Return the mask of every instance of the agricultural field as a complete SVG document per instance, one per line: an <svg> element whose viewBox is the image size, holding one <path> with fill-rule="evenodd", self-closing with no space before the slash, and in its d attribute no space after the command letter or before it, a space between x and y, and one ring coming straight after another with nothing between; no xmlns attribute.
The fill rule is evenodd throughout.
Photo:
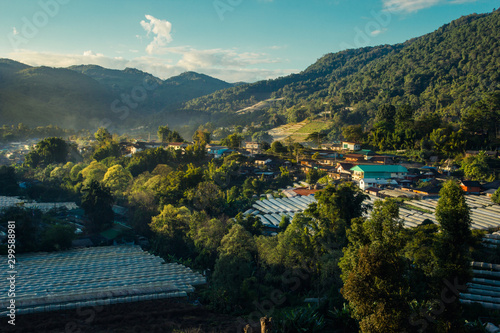
<svg viewBox="0 0 500 333"><path fill-rule="evenodd" d="M312 121L307 120L297 123L290 123L273 129L268 132L272 136L274 140L283 141L289 137L295 142L302 142L306 141L307 136L311 133L319 131L326 129L332 125L332 121L314 120Z"/></svg>

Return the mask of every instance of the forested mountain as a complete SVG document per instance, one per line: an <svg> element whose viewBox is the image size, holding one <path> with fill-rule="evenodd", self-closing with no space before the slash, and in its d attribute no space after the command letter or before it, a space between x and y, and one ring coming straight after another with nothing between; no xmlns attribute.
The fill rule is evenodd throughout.
<svg viewBox="0 0 500 333"><path fill-rule="evenodd" d="M162 80L142 71L131 68L120 70L107 69L96 65L81 65L68 68L91 77L109 89L114 93L119 94L133 94L135 89L147 88L148 96L141 104L142 108L148 111L152 110L157 111L205 95L213 93L215 91L232 87L232 84L226 82L206 75L193 72L186 72L170 78L166 80ZM137 90L136 94L140 94Z"/></svg>
<svg viewBox="0 0 500 333"><path fill-rule="evenodd" d="M22 123L32 127L52 124L67 128L79 128L96 126L99 122L110 110L110 105L114 98L113 94L93 79L85 75L66 69L58 69L46 67L32 67L3 58L0 62L0 117L2 125Z"/></svg>
<svg viewBox="0 0 500 333"><path fill-rule="evenodd" d="M117 129L123 130L144 125L157 126L158 121L176 127L188 124L192 130L201 124L211 122L218 126L253 123L272 127L280 122L296 122L328 110L334 122L335 132L330 138L338 136L343 125L362 124L366 130L374 125L377 111L381 105L391 104L397 107L408 104L412 109L415 120L422 115L437 114L444 122L459 123L469 107L489 93L500 90L500 10L487 14L474 14L460 18L426 35L398 44L352 49L326 55L300 73L250 84L231 84L200 74L188 72L164 81L137 69L113 70L93 65L73 66L68 69L59 69L44 67L35 68L9 60L0 60L0 116L3 124L22 122L31 126L52 124L70 128L95 128L105 119L112 119ZM235 114L235 112L269 98L281 99L251 114ZM133 98L128 104L126 98Z"/></svg>
<svg viewBox="0 0 500 333"><path fill-rule="evenodd" d="M462 111L482 98L485 93L500 90L500 11L487 14L474 14L460 18L426 35L393 46L387 45L348 50L325 55L303 72L278 79L258 82L220 91L185 103L181 109L214 113L235 111L270 97L285 98L269 112L261 112L259 121L266 123L276 112L291 121L298 121L323 111L332 111L332 117L337 120L339 126L360 123L372 125L378 106L385 104L410 104L417 114L435 112L445 119L459 121Z"/></svg>
<svg viewBox="0 0 500 333"><path fill-rule="evenodd" d="M166 108L176 107L182 102L232 86L228 83L202 74L188 72L165 80L161 80L149 74L136 69L112 70L93 65L72 66L68 69L44 67L33 67L7 59L0 59L0 116L1 124L12 124L23 123L32 127L52 124L71 129L96 128L108 119L114 122L116 129L124 129L141 125L146 117Z"/></svg>

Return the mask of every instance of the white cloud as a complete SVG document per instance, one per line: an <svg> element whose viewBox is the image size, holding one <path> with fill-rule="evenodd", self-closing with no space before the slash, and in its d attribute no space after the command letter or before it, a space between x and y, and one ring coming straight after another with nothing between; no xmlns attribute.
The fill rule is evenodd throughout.
<svg viewBox="0 0 500 333"><path fill-rule="evenodd" d="M84 57L97 58L104 57L104 55L100 53L97 53L97 54L90 50L86 51L84 51L83 54Z"/></svg>
<svg viewBox="0 0 500 333"><path fill-rule="evenodd" d="M247 52L239 53L233 49L214 49L200 50L187 46L182 46L180 47L172 47L164 49L165 53L170 53L180 55L181 59L178 61L178 65L192 71L202 68L244 68L253 65L262 64L277 63L281 61L274 59L269 59L266 54Z"/></svg>
<svg viewBox="0 0 500 333"><path fill-rule="evenodd" d="M273 50L277 50L284 49L288 47L287 45L273 45L266 48Z"/></svg>
<svg viewBox="0 0 500 333"><path fill-rule="evenodd" d="M384 8L389 11L398 12L409 13L416 12L422 9L428 8L436 5L443 4L458 4L468 2L474 2L478 0L382 0Z"/></svg>
<svg viewBox="0 0 500 333"><path fill-rule="evenodd" d="M369 33L373 36L377 36L387 31L387 29L386 28L382 28L382 29L372 31Z"/></svg>
<svg viewBox="0 0 500 333"><path fill-rule="evenodd" d="M68 67L74 65L93 64L112 69L123 69L127 67L135 68L152 74L162 79L166 79L173 76L178 75L186 71L194 71L208 75L230 82L236 82L241 81L248 82L279 77L299 71L295 69L272 69L258 68L258 64L266 64L278 62L278 60L267 59L264 54L250 53L239 53L235 50L214 49L210 50L199 50L187 46L183 47L169 48L165 51L179 57L179 60L168 59L151 56L136 57L130 60L122 57L108 57L102 54L91 51L86 51L82 54L62 54L21 50L9 54L9 58L34 66Z"/></svg>
<svg viewBox="0 0 500 333"><path fill-rule="evenodd" d="M146 48L147 53L150 54L162 53L162 49L169 43L173 40L172 35L171 37L172 25L169 21L158 19L150 15L144 15L148 21L142 20L140 23L143 28L148 34L148 37L152 33L155 35L153 40Z"/></svg>
<svg viewBox="0 0 500 333"><path fill-rule="evenodd" d="M33 66L67 67L74 65L93 64L108 68L115 69L125 68L128 61L121 57L107 57L102 54L91 51L86 51L81 54L61 54L46 52L38 52L26 50L19 50L9 54L9 58Z"/></svg>
<svg viewBox="0 0 500 333"><path fill-rule="evenodd" d="M15 28L17 27L13 27L12 30L12 34L14 35L18 35L19 33L19 31Z"/></svg>

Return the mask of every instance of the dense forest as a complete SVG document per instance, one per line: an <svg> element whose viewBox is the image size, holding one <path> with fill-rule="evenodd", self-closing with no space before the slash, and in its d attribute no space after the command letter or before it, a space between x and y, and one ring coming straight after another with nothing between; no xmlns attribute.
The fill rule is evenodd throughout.
<svg viewBox="0 0 500 333"><path fill-rule="evenodd" d="M416 119L436 115L440 121L459 125L471 106L484 98L486 94L500 90L499 62L500 46L500 11L487 14L474 14L460 18L428 34L397 45L385 45L348 50L325 55L303 72L285 77L227 89L185 103L181 110L207 112L213 114L224 112L229 113L271 97L284 99L266 109L253 114L253 123L266 126L278 116L284 122L296 122L328 111L335 124L333 138L338 138L342 127L348 125L362 125L364 129L370 130L376 121L377 110L384 104L397 106L410 105ZM241 116L241 123L249 119ZM236 115L231 121L239 122Z"/></svg>

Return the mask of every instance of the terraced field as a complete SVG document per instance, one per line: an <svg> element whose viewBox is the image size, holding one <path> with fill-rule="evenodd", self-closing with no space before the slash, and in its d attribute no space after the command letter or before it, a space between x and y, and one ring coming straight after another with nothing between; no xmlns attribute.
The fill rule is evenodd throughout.
<svg viewBox="0 0 500 333"><path fill-rule="evenodd" d="M272 136L274 140L283 141L289 137L295 142L305 142L308 135L311 133L319 131L326 129L331 126L331 122L327 121L318 120L310 121L306 120L299 123L292 123L280 126L269 131L269 134Z"/></svg>

